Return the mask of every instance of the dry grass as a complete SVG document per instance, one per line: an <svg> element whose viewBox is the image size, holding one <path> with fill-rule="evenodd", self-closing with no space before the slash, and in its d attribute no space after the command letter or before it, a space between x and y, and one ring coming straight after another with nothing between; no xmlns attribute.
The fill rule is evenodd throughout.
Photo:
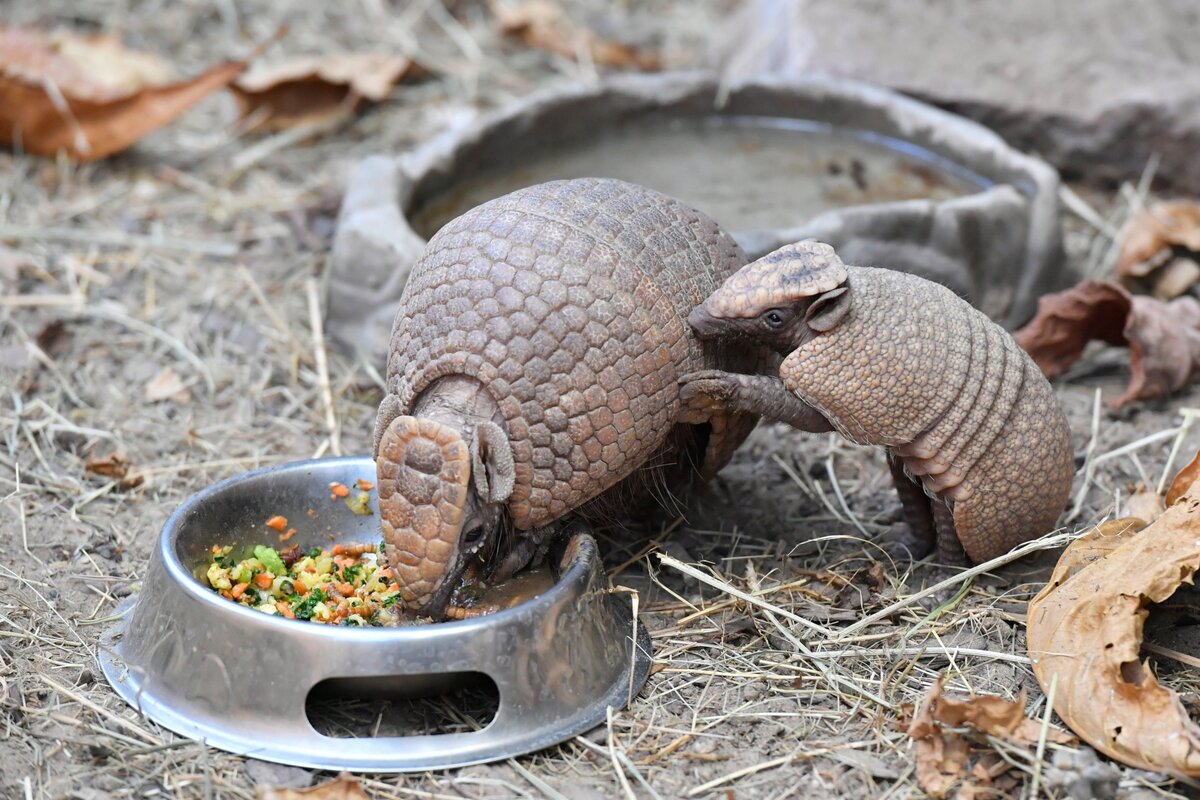
<svg viewBox="0 0 1200 800"><path fill-rule="evenodd" d="M442 73L436 80L402 89L386 105L312 141L250 138L232 119L229 103L215 98L130 153L91 167L0 154L0 240L23 253L19 278L0 272L0 673L0 790L12 797L253 797L255 785L244 760L171 735L125 707L99 678L95 647L117 601L135 591L162 520L183 498L215 480L264 464L367 449L379 389L376 370L324 350L311 287L320 280L342 182L355 162L371 152L399 152L425 136L558 78L588 78L590 67L498 43L479 4L457 3L455 18L436 0L391 7L382 0L337 4L229 0L209 5L109 0L82 10L60 1L13 6L10 21L124 30L130 42L171 54L186 72L247 51L287 20L293 31L276 52L389 49L411 54ZM903 705L919 700L941 671L953 690L1015 695L1028 688L1031 715L1041 718L1046 704L1024 657L1022 612L1053 560L1052 553L954 575L892 555L865 537L893 533L899 511L879 455L830 439L761 429L713 488L690 505L689 523L666 526L652 541L617 538L604 542L616 583L634 588L653 636L657 671L630 709L615 713L606 727L548 751L494 765L416 776L363 776L374 797L916 797L912 746L903 730ZM1112 515L1134 482L1158 483L1171 452L1191 453L1199 442L1178 411L1200 400L1193 391L1173 403L1112 416L1094 402L1094 390L1119 384L1123 355L1103 354L1076 368L1060 388L1084 461L1070 529ZM568 3L574 17L617 30L638 30L676 66L696 59L720 0L683 10L656 0L627 11L591 0ZM1090 223L1072 223L1072 258L1092 275L1111 269L1112 240L1146 192L1089 197ZM130 466L124 480L85 474L87 459L115 452ZM1122 788L1172 797L1176 783L1126 770ZM150 403L143 388L169 367L182 384L172 397ZM1006 747L1017 770L1042 776L1041 762ZM1192 697L1187 671L1171 678ZM1069 534L1057 534L1034 547L1059 546ZM929 596L952 599L930 609Z"/></svg>

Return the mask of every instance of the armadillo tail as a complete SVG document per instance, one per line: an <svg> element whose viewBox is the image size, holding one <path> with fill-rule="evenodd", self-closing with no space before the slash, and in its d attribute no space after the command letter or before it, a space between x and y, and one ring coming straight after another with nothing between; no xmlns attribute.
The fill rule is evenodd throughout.
<svg viewBox="0 0 1200 800"><path fill-rule="evenodd" d="M381 435L376 459L379 502L385 561L393 568L400 590L400 604L414 612L427 604L453 564L471 472L469 450L458 431L428 419L400 416L393 419Z"/></svg>

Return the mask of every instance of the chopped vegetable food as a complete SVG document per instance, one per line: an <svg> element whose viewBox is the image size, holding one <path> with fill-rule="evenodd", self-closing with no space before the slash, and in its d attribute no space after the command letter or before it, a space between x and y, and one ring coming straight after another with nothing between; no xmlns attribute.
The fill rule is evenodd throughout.
<svg viewBox="0 0 1200 800"><path fill-rule="evenodd" d="M287 526L287 518L280 515L276 515L267 520L265 526L281 532L285 530Z"/></svg>
<svg viewBox="0 0 1200 800"><path fill-rule="evenodd" d="M277 552L274 548L267 547L259 545L254 548L254 555L273 576L283 575L287 572L287 568Z"/></svg>
<svg viewBox="0 0 1200 800"><path fill-rule="evenodd" d="M353 497L346 497L343 501L348 508L355 514L361 516L371 515L373 513L369 506L369 501L370 497L368 493L362 492Z"/></svg>
<svg viewBox="0 0 1200 800"><path fill-rule="evenodd" d="M398 616L394 608L399 590L390 570L378 567L375 544L335 546L331 551L314 548L302 555L297 548L289 548L282 557L275 549L261 545L254 548L252 557L236 561L230 555L233 547L215 547L206 574L209 585L225 597L253 609L277 616L320 623L353 626L381 626L393 623Z"/></svg>

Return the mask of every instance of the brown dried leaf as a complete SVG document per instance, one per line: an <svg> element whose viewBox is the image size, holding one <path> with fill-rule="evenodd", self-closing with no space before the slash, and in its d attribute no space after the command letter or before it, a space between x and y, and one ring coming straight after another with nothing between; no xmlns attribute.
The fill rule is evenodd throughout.
<svg viewBox="0 0 1200 800"><path fill-rule="evenodd" d="M243 116L265 108L268 114L263 126L266 130L280 130L304 124L318 124L349 115L365 101L379 102L386 98L396 84L404 79L418 76L424 72L420 65L406 57L384 54L346 54L321 57L301 57L273 66L255 69L239 78L232 86Z"/></svg>
<svg viewBox="0 0 1200 800"><path fill-rule="evenodd" d="M1200 451L1176 476L1167 491L1165 501L1167 506L1174 505L1192 486L1200 477Z"/></svg>
<svg viewBox="0 0 1200 800"><path fill-rule="evenodd" d="M1024 713L1026 696L1023 690L1020 697L1015 701L992 695L973 695L965 699L958 699L940 695L934 699L932 715L935 720L953 727L970 726L983 733L1018 744L1034 744L1039 740L1042 724L1029 718ZM1054 728L1049 728L1047 732L1048 741L1065 744L1075 741L1072 735Z"/></svg>
<svg viewBox="0 0 1200 800"><path fill-rule="evenodd" d="M1093 747L1130 766L1179 775L1200 775L1200 730L1192 722L1176 694L1161 686L1148 667L1138 659L1149 604L1164 602L1182 583L1191 583L1200 562L1200 494L1194 484L1156 520L1138 534L1131 531L1139 521L1123 520L1105 530L1096 529L1070 545L1061 557L1046 587L1029 603L1027 640L1034 671L1045 692L1057 676L1053 707L1066 724Z"/></svg>
<svg viewBox="0 0 1200 800"><path fill-rule="evenodd" d="M992 695L973 695L962 700L944 695L944 675L940 675L928 692L910 725L908 733L917 743L917 761L916 770L919 786L935 798L945 797L956 784L970 775L975 781L959 788L956 797L986 794L991 783L1011 767L1009 763L997 758L993 752L972 745L962 734L944 729L970 727L981 733L1020 745L1034 745L1039 739L1043 725L1025 716L1025 692L1015 701ZM1054 728L1048 728L1046 740L1062 744L1077 743L1072 735ZM973 756L975 760L968 773L968 764Z"/></svg>
<svg viewBox="0 0 1200 800"><path fill-rule="evenodd" d="M114 35L45 34L24 29L0 27L0 145L15 146L34 154L52 156L61 151L79 161L92 161L115 153L176 118L211 93L233 81L245 68L245 61L223 62L190 80L171 83L169 67L153 55L127 50Z"/></svg>
<svg viewBox="0 0 1200 800"><path fill-rule="evenodd" d="M370 800L356 778L347 773L342 773L332 780L315 786L300 789L257 787L257 800Z"/></svg>
<svg viewBox="0 0 1200 800"><path fill-rule="evenodd" d="M1174 247L1200 254L1200 203L1188 199L1151 204L1132 220L1123 244L1117 267L1118 276L1125 285L1137 285L1167 264Z"/></svg>
<svg viewBox="0 0 1200 800"><path fill-rule="evenodd" d="M1018 344L1028 352L1046 376L1052 378L1060 374L1079 359L1086 344L1095 339L1118 345L1127 345L1130 350L1130 381L1123 395L1110 403L1115 408L1139 400L1167 396L1194 381L1200 369L1200 303L1191 297L1182 297L1166 302L1143 296L1134 296L1115 282L1087 280L1068 290L1041 297L1034 319L1014 335Z"/></svg>
<svg viewBox="0 0 1200 800"><path fill-rule="evenodd" d="M625 69L634 69L650 71L662 69L662 62L658 56L642 52L626 44L601 39L589 30L577 27L564 19L561 7L550 0L530 0L514 5L509 5L498 2L489 2L489 7L503 34L520 40L528 47L546 50L576 61L586 51L594 63Z"/></svg>
<svg viewBox="0 0 1200 800"><path fill-rule="evenodd" d="M105 456L90 456L85 463L85 475L108 478L118 481L121 488L129 489L141 485L144 481L144 475L131 471L131 465L126 456L118 451L114 451Z"/></svg>
<svg viewBox="0 0 1200 800"><path fill-rule="evenodd" d="M916 743L916 774L919 786L935 800L946 797L954 786L966 775L970 752L969 744L964 737L957 733L944 731L934 718L933 710L942 691L944 676L939 676L913 717L907 733Z"/></svg>
<svg viewBox="0 0 1200 800"><path fill-rule="evenodd" d="M1132 297L1126 289L1112 282L1087 280L1070 289L1040 297L1035 317L1013 336L1017 342L1033 359L1048 378L1054 378L1077 362L1087 342L1097 339L1113 345L1126 345L1124 330L1132 305Z"/></svg>

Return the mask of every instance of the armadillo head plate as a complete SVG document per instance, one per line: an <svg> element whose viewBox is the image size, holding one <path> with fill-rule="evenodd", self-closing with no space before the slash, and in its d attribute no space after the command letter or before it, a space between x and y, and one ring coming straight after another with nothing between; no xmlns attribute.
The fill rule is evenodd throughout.
<svg viewBox="0 0 1200 800"><path fill-rule="evenodd" d="M752 338L770 345L782 352L789 352L814 331L824 332L841 320L848 304L835 301L844 295L847 287L848 270L830 245L808 240L784 246L742 267L689 315L688 321L701 340L735 336ZM839 314L831 314L836 305Z"/></svg>
<svg viewBox="0 0 1200 800"><path fill-rule="evenodd" d="M446 603L465 567L465 554L460 542L471 474L471 455L467 444L455 429L431 420L399 415L389 423L381 436L376 457L378 491L385 560L393 569L400 592L400 605L410 613L437 613Z"/></svg>

